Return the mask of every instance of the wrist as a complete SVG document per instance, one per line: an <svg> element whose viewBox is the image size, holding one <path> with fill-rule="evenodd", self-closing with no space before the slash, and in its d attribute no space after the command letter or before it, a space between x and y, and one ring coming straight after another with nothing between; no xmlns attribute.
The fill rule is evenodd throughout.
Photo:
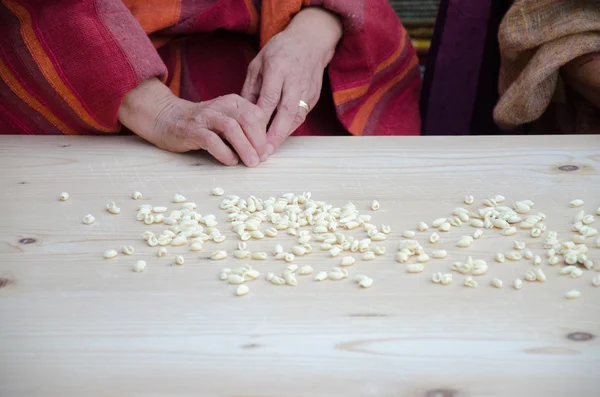
<svg viewBox="0 0 600 397"><path fill-rule="evenodd" d="M302 9L298 14L296 14L286 30L301 37L309 38L312 46L323 51L326 55L328 63L333 55L336 47L343 34L343 27L339 16L323 8L313 6Z"/></svg>
<svg viewBox="0 0 600 397"><path fill-rule="evenodd" d="M133 132L147 140L153 142L152 135L154 131L157 115L161 114L163 108L168 105L169 99L174 96L166 85L156 78L152 78L142 82L135 88L127 93L124 97L118 112L118 118L121 123Z"/></svg>

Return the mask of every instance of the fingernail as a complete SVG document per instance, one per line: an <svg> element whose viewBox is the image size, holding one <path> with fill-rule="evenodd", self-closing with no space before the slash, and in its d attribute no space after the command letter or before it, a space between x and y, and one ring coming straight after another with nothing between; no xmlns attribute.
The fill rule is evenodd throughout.
<svg viewBox="0 0 600 397"><path fill-rule="evenodd" d="M267 149L269 155L271 155L275 152L275 148L272 144L268 144Z"/></svg>
<svg viewBox="0 0 600 397"><path fill-rule="evenodd" d="M239 160L237 158L233 160L232 165L233 166L235 166L239 164Z"/></svg>
<svg viewBox="0 0 600 397"><path fill-rule="evenodd" d="M256 155L252 155L249 160L249 166L253 167L258 165L259 164L259 160L257 156Z"/></svg>
<svg viewBox="0 0 600 397"><path fill-rule="evenodd" d="M269 154L265 153L260 157L261 162L263 162L267 160L268 159L268 155Z"/></svg>

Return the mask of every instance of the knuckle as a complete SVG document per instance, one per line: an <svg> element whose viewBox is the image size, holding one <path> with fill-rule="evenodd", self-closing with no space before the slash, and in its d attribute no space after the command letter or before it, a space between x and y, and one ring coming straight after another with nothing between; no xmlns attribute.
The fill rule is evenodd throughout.
<svg viewBox="0 0 600 397"><path fill-rule="evenodd" d="M180 142L185 151L195 150L200 143L196 138L196 134L195 134L197 123L192 118L181 123L174 135L175 139Z"/></svg>
<svg viewBox="0 0 600 397"><path fill-rule="evenodd" d="M231 106L232 102L231 94L227 94L229 95L224 95L216 98L212 101L214 105L210 107L216 111L220 111L220 110L228 107Z"/></svg>
<svg viewBox="0 0 600 397"><path fill-rule="evenodd" d="M288 137L291 131L286 131L282 129L278 129L280 130L276 131L275 135L279 140L283 140Z"/></svg>
<svg viewBox="0 0 600 397"><path fill-rule="evenodd" d="M265 70L269 73L277 73L281 71L282 70L281 59L278 54L268 54L265 64Z"/></svg>
<svg viewBox="0 0 600 397"><path fill-rule="evenodd" d="M200 140L203 146L202 149L207 150L214 147L218 144L218 136L210 131L204 130L199 135Z"/></svg>
<svg viewBox="0 0 600 397"><path fill-rule="evenodd" d="M209 143L208 132L204 130L203 130L196 132L194 141L197 148L198 149L206 150L210 147Z"/></svg>
<svg viewBox="0 0 600 397"><path fill-rule="evenodd" d="M230 98L228 103L232 104L231 105L231 107L233 107L237 109L243 106L243 105L245 101L242 97L236 94L230 94Z"/></svg>
<svg viewBox="0 0 600 397"><path fill-rule="evenodd" d="M288 101L284 102L282 102L279 109L280 111L289 115L293 115L298 110Z"/></svg>
<svg viewBox="0 0 600 397"><path fill-rule="evenodd" d="M259 72L261 67L261 64L258 58L255 58L248 66L248 74L254 76L258 75Z"/></svg>
<svg viewBox="0 0 600 397"><path fill-rule="evenodd" d="M236 132L239 126L238 122L235 120L231 118L226 118L223 123L224 133L230 136Z"/></svg>
<svg viewBox="0 0 600 397"><path fill-rule="evenodd" d="M251 114L253 114L260 119L263 119L266 115L263 109L255 105L252 105L252 107L250 111L248 112Z"/></svg>
<svg viewBox="0 0 600 397"><path fill-rule="evenodd" d="M221 97L222 102L229 104L232 104L237 102L237 98L238 96L234 94L227 94Z"/></svg>
<svg viewBox="0 0 600 397"><path fill-rule="evenodd" d="M259 120L263 118L265 116L259 116L257 112L252 110L251 110L241 114L240 120L240 124L245 127L245 126L249 126L254 124Z"/></svg>
<svg viewBox="0 0 600 397"><path fill-rule="evenodd" d="M275 91L271 89L265 89L261 94L261 96L264 102L267 106L274 107L277 105L279 98L279 94Z"/></svg>
<svg viewBox="0 0 600 397"><path fill-rule="evenodd" d="M306 118L306 114L302 112L298 112L294 118L294 124L297 125L303 124Z"/></svg>
<svg viewBox="0 0 600 397"><path fill-rule="evenodd" d="M195 114L183 121L178 129L180 139L184 140L189 150L201 149L206 150L213 144L215 139L217 136L210 131L209 125L212 111L207 111L205 110Z"/></svg>

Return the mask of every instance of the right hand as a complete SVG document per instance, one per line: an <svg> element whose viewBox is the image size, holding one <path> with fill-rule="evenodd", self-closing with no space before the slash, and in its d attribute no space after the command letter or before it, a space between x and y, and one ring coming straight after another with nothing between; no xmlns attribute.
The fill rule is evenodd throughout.
<svg viewBox="0 0 600 397"><path fill-rule="evenodd" d="M254 167L268 158L264 113L259 107L237 95L231 94L200 103L195 103L181 99L173 95L169 89L156 78L144 82L126 95L119 110L119 121L138 135L162 149L174 152L183 152L202 149L207 151L223 164L231 166L238 164L238 156L247 167ZM224 140L230 143L238 154L234 153Z"/></svg>

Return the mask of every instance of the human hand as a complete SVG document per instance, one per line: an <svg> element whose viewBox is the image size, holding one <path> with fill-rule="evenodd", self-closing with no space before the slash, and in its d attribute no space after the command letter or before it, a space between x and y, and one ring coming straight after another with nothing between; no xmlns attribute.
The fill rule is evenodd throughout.
<svg viewBox="0 0 600 397"><path fill-rule="evenodd" d="M337 16L323 9L316 7L309 7L297 14L286 29L272 38L249 65L248 72L241 96L249 101L258 105L265 113L265 123L269 123L275 111L277 112L267 131L268 153L272 154L304 121L308 112L298 104L303 100L312 108L317 104L320 95L325 68L332 59L336 45L342 35L342 24Z"/></svg>
<svg viewBox="0 0 600 397"><path fill-rule="evenodd" d="M223 164L232 166L238 164L238 155L246 166L253 167L268 158L266 134L264 123L264 112L257 106L237 95L228 95L200 103L195 103L181 99L173 95L169 89L156 78L144 82L126 95L119 110L119 121L138 135L162 149L174 152L183 152L202 149L207 151ZM226 144L224 140L230 143L237 154Z"/></svg>
<svg viewBox="0 0 600 397"><path fill-rule="evenodd" d="M561 70L562 76L568 85L598 108L600 109L600 52L596 52L583 55L567 63Z"/></svg>

